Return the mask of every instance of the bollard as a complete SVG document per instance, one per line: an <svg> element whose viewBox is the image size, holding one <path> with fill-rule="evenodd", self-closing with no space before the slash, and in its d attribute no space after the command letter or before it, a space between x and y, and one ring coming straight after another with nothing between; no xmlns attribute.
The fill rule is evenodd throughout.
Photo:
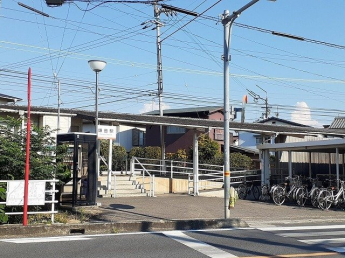
<svg viewBox="0 0 345 258"><path fill-rule="evenodd" d="M231 209L229 208L234 208L235 206L236 197L235 195L236 193L234 188L232 187L230 187L230 192L229 207L227 208Z"/></svg>

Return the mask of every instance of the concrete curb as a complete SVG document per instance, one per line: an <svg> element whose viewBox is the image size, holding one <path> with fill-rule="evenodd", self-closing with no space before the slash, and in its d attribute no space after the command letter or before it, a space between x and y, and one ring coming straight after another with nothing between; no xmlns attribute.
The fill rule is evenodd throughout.
<svg viewBox="0 0 345 258"><path fill-rule="evenodd" d="M114 233L137 232L151 232L158 231L181 230L213 229L222 228L249 227L247 223L239 219L203 219L201 220L179 220L141 221L125 222L103 223L93 223L71 224L36 225L23 226L21 225L0 225L0 238L6 239L7 238L32 237L55 236L59 236L81 234L107 234Z"/></svg>

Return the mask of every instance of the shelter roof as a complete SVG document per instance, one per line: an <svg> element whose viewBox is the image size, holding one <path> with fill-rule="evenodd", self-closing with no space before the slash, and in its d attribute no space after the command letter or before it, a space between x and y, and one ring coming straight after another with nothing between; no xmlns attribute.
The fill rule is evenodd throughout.
<svg viewBox="0 0 345 258"><path fill-rule="evenodd" d="M223 129L224 125L224 121L204 119L186 118L163 116L164 117L157 116L132 114L109 112L99 112L99 120L104 121L118 123L118 124L142 127L152 125L175 126L183 127L193 129L207 130L211 128L216 129ZM319 128L295 126L276 125L257 123L241 123L232 121L230 124L230 130L235 131L243 131L256 133L260 133L268 135L276 135L280 134L297 136L312 135L316 136L319 135L324 135L340 137L345 137L345 129L339 129ZM93 121L95 120L95 112L91 111L74 109L61 109L59 113L81 118L86 120ZM21 110L25 112L27 111L27 106L0 105L0 112L10 112L15 113ZM31 111L35 112L51 114L53 113L57 115L57 109L48 107L35 107L31 107Z"/></svg>
<svg viewBox="0 0 345 258"><path fill-rule="evenodd" d="M257 145L258 150L281 151L307 152L330 153L336 153L336 151L337 147L340 154L344 154L345 152L345 139L336 139L331 139L322 140L314 141L310 141L296 142L284 143L270 144L268 143Z"/></svg>

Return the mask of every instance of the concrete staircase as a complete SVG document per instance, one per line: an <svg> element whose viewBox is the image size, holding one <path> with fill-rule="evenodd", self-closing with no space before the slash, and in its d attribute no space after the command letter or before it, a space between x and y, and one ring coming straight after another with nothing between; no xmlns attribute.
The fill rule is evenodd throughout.
<svg viewBox="0 0 345 258"><path fill-rule="evenodd" d="M140 197L147 196L146 190L144 189L142 185L138 183L135 179L135 177L131 177L130 175L116 175L116 179L115 194L114 196L114 177L113 175L111 179L112 181L111 186L112 184L112 189L109 191L107 191L107 177L106 175L104 176L99 176L98 179L98 195L104 197Z"/></svg>

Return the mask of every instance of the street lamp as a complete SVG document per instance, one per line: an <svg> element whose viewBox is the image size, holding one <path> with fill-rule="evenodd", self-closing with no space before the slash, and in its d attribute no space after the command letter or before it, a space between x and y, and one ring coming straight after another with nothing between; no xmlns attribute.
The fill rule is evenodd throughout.
<svg viewBox="0 0 345 258"><path fill-rule="evenodd" d="M230 155L229 124L230 117L229 90L229 63L231 59L230 54L229 56L230 51L231 33L232 26L234 22L240 15L244 11L259 1L260 0L252 0L250 2L231 14L230 14L228 10L224 11L222 19L222 23L224 27L224 53L223 57L224 65L224 197L225 215L225 219L230 218L230 211L229 207L230 195ZM274 1L276 0L269 0Z"/></svg>
<svg viewBox="0 0 345 258"><path fill-rule="evenodd" d="M106 65L106 63L105 61L97 60L89 60L88 62L90 66L90 67L96 74L96 84L95 103L95 123L96 141L96 172L97 176L99 176L100 164L100 159L99 161L100 155L100 147L98 139L98 97L99 93L98 84L98 74L103 70Z"/></svg>

